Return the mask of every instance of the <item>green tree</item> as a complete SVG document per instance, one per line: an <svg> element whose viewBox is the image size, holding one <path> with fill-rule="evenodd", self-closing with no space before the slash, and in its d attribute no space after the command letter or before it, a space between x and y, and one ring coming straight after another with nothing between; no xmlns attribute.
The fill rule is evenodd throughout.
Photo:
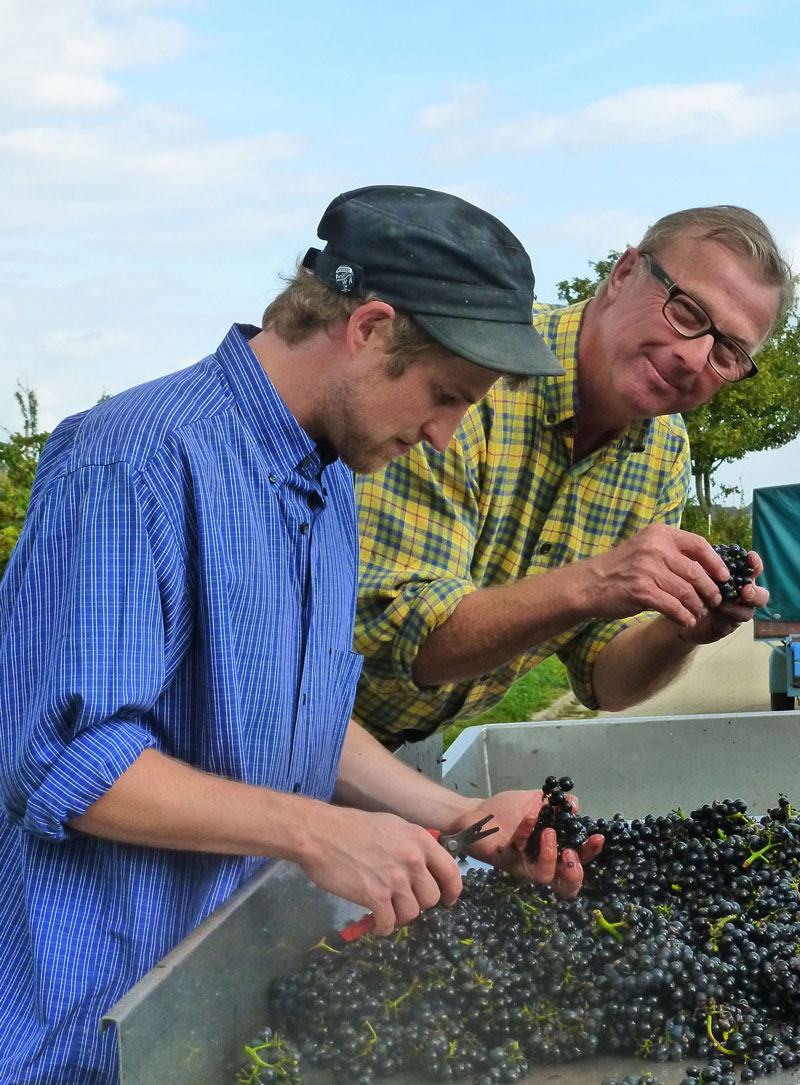
<svg viewBox="0 0 800 1085"><path fill-rule="evenodd" d="M562 280L556 284L558 298L566 304L570 305L592 297L598 284L606 279L610 274L621 253L615 250L609 250L607 257L596 262L589 261L589 266L594 270L594 275L590 277L577 277L570 280Z"/></svg>
<svg viewBox="0 0 800 1085"><path fill-rule="evenodd" d="M759 370L757 378L724 387L711 400L685 415L692 453L692 468L699 508L708 516L711 508L712 475L722 463L737 461L749 453L783 446L800 434L800 325L797 302L756 357Z"/></svg>
<svg viewBox="0 0 800 1085"><path fill-rule="evenodd" d="M21 531L27 510L34 476L40 453L48 434L38 432L38 402L35 391L21 384L15 394L22 416L21 432L10 433L8 441L0 441L0 576L4 572L8 559Z"/></svg>
<svg viewBox="0 0 800 1085"><path fill-rule="evenodd" d="M717 505L711 507L710 513L700 507L695 499L688 498L682 517L681 527L688 531L704 536L712 543L728 544L733 541L748 550L752 549L752 518L750 509L744 506L742 492L737 488L722 487L722 496L728 498L735 497L738 501L738 507L721 507Z"/></svg>

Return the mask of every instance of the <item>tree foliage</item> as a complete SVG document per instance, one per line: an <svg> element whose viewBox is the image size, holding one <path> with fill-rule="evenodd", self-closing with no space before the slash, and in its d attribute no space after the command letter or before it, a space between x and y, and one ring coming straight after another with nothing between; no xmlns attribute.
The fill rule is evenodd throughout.
<svg viewBox="0 0 800 1085"><path fill-rule="evenodd" d="M38 404L36 392L21 385L15 395L22 414L22 430L10 434L8 440L0 442L0 576L4 571L12 550L20 534L27 510L38 459L48 434L38 430Z"/></svg>
<svg viewBox="0 0 800 1085"><path fill-rule="evenodd" d="M711 507L711 480L716 469L723 463L734 462L749 453L781 447L800 434L800 327L797 303L757 355L758 375L753 379L724 387L711 400L685 415L692 453L692 467L699 505L707 510Z"/></svg>
<svg viewBox="0 0 800 1085"><path fill-rule="evenodd" d="M566 304L570 305L592 297L599 283L605 280L610 274L621 253L610 249L607 257L596 262L589 261L589 266L594 270L594 275L590 277L576 277L571 280L562 280L556 284L558 298Z"/></svg>
<svg viewBox="0 0 800 1085"><path fill-rule="evenodd" d="M750 510L741 504L742 495L740 491L734 491L740 502L739 507L725 507L718 505L712 505L710 511L701 508L695 499L687 500L680 526L685 530L704 536L713 544L729 544L732 540L748 550L752 549L752 518Z"/></svg>

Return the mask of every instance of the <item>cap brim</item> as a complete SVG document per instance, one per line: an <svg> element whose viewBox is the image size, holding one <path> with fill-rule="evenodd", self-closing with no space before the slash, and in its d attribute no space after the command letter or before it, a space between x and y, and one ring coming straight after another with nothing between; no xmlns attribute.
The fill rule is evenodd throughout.
<svg viewBox="0 0 800 1085"><path fill-rule="evenodd" d="M563 375L565 371L550 348L531 324L479 320L413 313L414 320L433 338L448 350L469 361L500 373L522 376Z"/></svg>

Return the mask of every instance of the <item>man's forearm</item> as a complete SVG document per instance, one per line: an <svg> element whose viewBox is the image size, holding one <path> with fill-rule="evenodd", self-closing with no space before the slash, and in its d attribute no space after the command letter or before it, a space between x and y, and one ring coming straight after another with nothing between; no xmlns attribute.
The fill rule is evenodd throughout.
<svg viewBox="0 0 800 1085"><path fill-rule="evenodd" d="M392 813L417 824L446 831L455 820L475 803L471 800L444 788L398 760L360 726L351 720L340 759L335 801L357 809Z"/></svg>
<svg viewBox="0 0 800 1085"><path fill-rule="evenodd" d="M447 621L432 631L418 651L413 668L414 681L420 686L437 686L480 676L503 665L513 658L562 633L576 624L593 616L587 604L587 594L581 587L584 576L584 562L526 577L506 585L479 589L463 598Z"/></svg>
<svg viewBox="0 0 800 1085"><path fill-rule="evenodd" d="M126 843L162 848L295 859L304 853L305 825L327 809L327 804L301 796L290 795L204 773L148 748L83 815L71 820L70 826L81 831Z"/></svg>
<svg viewBox="0 0 800 1085"><path fill-rule="evenodd" d="M70 821L71 828L117 841L152 847L302 860L313 837L319 836L325 818L336 819L328 803L207 774L149 748L116 780L112 787L80 816ZM420 825L445 829L474 802L444 788L400 762L354 722L350 722L340 762L335 798L337 803L357 810L392 813Z"/></svg>
<svg viewBox="0 0 800 1085"><path fill-rule="evenodd" d="M729 574L723 561L704 538L655 522L629 540L599 554L560 568L525 577L510 585L479 590L465 597L445 623L433 630L418 652L412 673L419 686L439 685L481 675L588 618L611 619L626 618L652 609L671 621L656 631L654 647L677 667L684 652L678 631L693 628L721 603L719 584ZM663 668L655 654L637 667L643 690L654 691ZM640 699L646 692L634 694Z"/></svg>
<svg viewBox="0 0 800 1085"><path fill-rule="evenodd" d="M661 690L677 677L689 663L696 646L681 635L686 632L663 617L659 617L627 627L615 636L599 654L593 666L592 677L593 692L600 708L606 711L620 711L634 705Z"/></svg>

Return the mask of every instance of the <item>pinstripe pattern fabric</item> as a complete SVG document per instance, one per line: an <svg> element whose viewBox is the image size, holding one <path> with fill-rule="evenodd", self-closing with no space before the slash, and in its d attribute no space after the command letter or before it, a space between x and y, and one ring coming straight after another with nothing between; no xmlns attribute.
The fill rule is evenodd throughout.
<svg viewBox="0 0 800 1085"><path fill-rule="evenodd" d="M99 1034L97 1020L134 982L216 907L263 860L138 848L71 832L64 824L101 796L147 746L214 774L329 799L361 663L351 644L358 558L351 472L316 447L288 412L245 342L258 329L234 327L216 353L188 369L127 392L59 425L44 450L25 527L0 588L0 871L0 1084L106 1085L117 1080L114 1030Z"/></svg>
<svg viewBox="0 0 800 1085"><path fill-rule="evenodd" d="M361 567L354 647L366 657L356 700L355 717L380 738L421 737L457 718L471 718L498 702L516 679L556 651L567 665L574 691L586 705L594 706L590 670L599 651L619 630L645 616L621 621L592 621L570 630L479 679L432 688L418 688L410 672L419 647L431 630L445 621L469 592L562 566L607 550L657 520L678 527L690 479L687 438L681 416L667 416L635 424L591 456L571 464L571 430L577 407L577 342L584 303L564 309L542 305L534 307L534 323L566 369L566 376L535 380L525 390L513 392L500 383L468 413L444 454L420 445L379 474L355 480L361 535Z"/></svg>

